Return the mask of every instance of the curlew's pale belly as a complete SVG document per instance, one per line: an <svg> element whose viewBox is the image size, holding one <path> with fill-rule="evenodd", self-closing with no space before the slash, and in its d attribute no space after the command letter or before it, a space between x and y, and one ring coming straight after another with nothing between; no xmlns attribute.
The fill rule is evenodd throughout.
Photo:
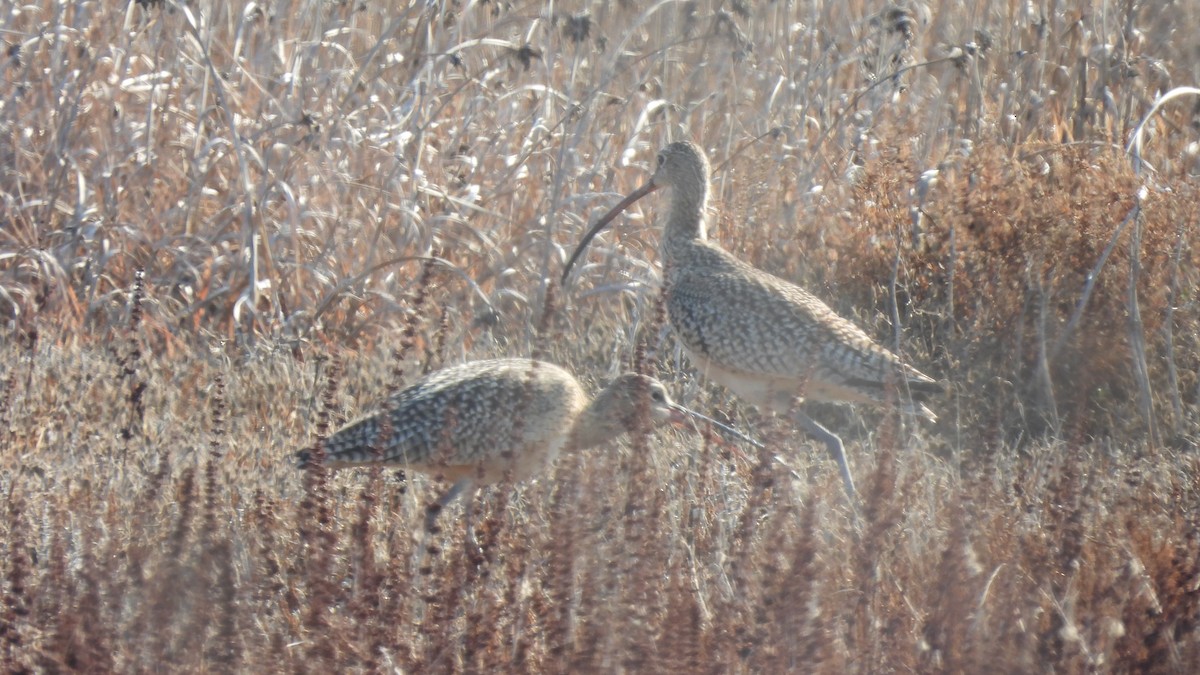
<svg viewBox="0 0 1200 675"><path fill-rule="evenodd" d="M823 380L816 376L787 378L741 372L726 368L684 344L689 358L701 374L723 385L742 398L760 407L779 413L785 413L804 400L858 403L872 403L873 399L856 390Z"/></svg>

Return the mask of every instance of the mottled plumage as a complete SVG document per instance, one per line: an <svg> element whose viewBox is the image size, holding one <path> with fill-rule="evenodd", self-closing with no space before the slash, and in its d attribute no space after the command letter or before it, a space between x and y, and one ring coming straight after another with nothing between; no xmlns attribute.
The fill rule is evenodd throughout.
<svg viewBox="0 0 1200 675"><path fill-rule="evenodd" d="M635 428L641 401L646 401L649 423L684 422L689 416L712 421L671 401L662 383L648 376L623 374L590 401L573 375L557 365L528 359L496 359L471 362L432 373L397 394L377 412L344 427L325 441L326 465L334 468L383 464L406 468L456 481L495 483L509 475L518 482L539 472L562 451L597 446ZM307 450L299 456L302 466L312 458ZM725 427L719 430L738 437L737 432Z"/></svg>
<svg viewBox="0 0 1200 675"><path fill-rule="evenodd" d="M879 404L896 400L906 388L916 401L942 390L936 381L907 364L803 288L755 268L706 239L704 219L709 189L709 166L702 150L690 142L673 142L658 154L654 177L606 214L585 236L569 262L564 277L590 240L618 213L643 196L662 187L673 188L662 243L667 307L671 325L699 370L755 404L780 413L791 412L806 431L824 441L840 467L848 494L855 494L841 439L794 408L803 399ZM922 406L914 409L932 418L932 413Z"/></svg>

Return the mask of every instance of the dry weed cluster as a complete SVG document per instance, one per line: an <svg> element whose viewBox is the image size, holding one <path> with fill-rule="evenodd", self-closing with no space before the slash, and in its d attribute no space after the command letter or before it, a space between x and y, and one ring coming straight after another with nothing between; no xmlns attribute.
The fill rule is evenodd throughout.
<svg viewBox="0 0 1200 675"><path fill-rule="evenodd" d="M0 16L0 455L0 670L7 672L1191 672L1200 661L1200 306L1197 296L1200 135L1194 95L1149 111L1165 91L1200 80L1193 2L973 3L958 0L878 6L859 1L485 2L49 2L34 0ZM844 435L866 499L852 521L833 467L799 435L697 379L662 324L653 197L597 242L570 289L550 284L588 220L643 178L657 146L683 136L702 143L716 167L710 236L758 266L801 283L948 386L933 428L866 411L820 411ZM421 370L494 355L535 355L562 363L592 384L633 364L656 371L690 408L721 409L768 445L746 459L668 431L560 460L552 476L473 494L474 546L458 504L427 531L420 524L440 485L382 471L296 471L291 453L311 446ZM1140 163L1126 148L1145 117Z"/></svg>

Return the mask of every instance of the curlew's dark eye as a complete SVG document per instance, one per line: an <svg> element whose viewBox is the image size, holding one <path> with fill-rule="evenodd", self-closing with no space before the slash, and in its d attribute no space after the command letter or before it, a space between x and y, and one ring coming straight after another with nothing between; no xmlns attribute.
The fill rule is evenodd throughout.
<svg viewBox="0 0 1200 675"><path fill-rule="evenodd" d="M657 156L657 166L661 168L664 163L665 159L664 155L660 152Z"/></svg>
<svg viewBox="0 0 1200 675"><path fill-rule="evenodd" d="M664 402L665 398L665 394L660 390L653 390L651 393L651 399L655 402L659 403Z"/></svg>

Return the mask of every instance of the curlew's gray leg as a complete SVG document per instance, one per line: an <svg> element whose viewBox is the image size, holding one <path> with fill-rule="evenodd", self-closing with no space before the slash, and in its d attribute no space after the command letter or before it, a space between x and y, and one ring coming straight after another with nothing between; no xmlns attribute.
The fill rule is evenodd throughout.
<svg viewBox="0 0 1200 675"><path fill-rule="evenodd" d="M425 531L429 533L433 533L437 531L436 526L436 519L446 507L450 504L467 488L472 484L471 478L463 478L456 482L434 503L427 508L425 523Z"/></svg>
<svg viewBox="0 0 1200 675"><path fill-rule="evenodd" d="M848 461L844 449L843 443L839 437L803 413L797 410L792 412L794 419L810 436L825 443L831 456L838 464L849 501L853 507L856 503L856 492Z"/></svg>
<svg viewBox="0 0 1200 675"><path fill-rule="evenodd" d="M471 493L474 485L473 480L469 477L461 479L455 483L427 510L425 524L426 532L432 534L438 531L435 522L439 514L457 498L465 492ZM468 496L464 509L463 519L466 525L466 537L465 544L475 559L482 559L483 553L477 539L474 524L474 497Z"/></svg>

